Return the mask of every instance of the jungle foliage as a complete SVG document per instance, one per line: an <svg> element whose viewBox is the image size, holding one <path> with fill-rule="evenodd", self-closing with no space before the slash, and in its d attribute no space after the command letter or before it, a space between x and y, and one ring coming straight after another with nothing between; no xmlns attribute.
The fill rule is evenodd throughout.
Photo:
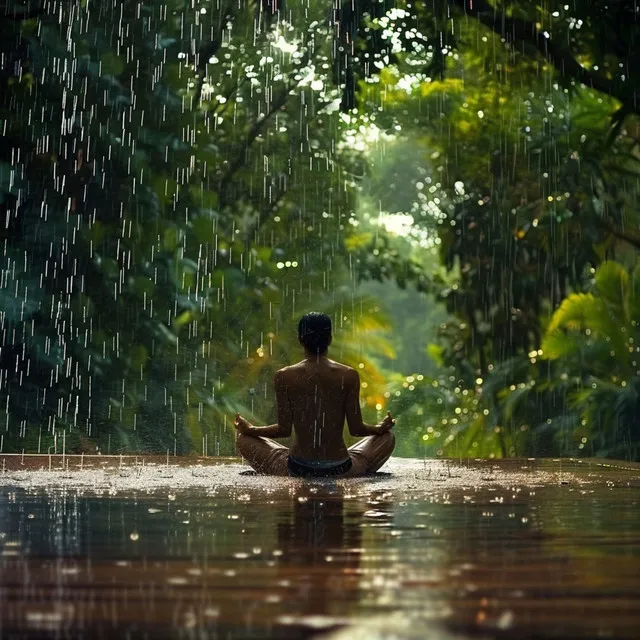
<svg viewBox="0 0 640 640"><path fill-rule="evenodd" d="M399 4L381 20L364 15L353 69L360 76L359 117L388 133L401 129L414 150L422 147L424 175L411 180L415 224L435 233L446 277L433 273L426 287L445 302L451 318L442 325L439 356L452 375L422 381L399 409L431 418L414 419L429 451L462 455L474 450L483 455L593 454L637 458L640 418L636 403L638 366L637 318L620 315L604 296L633 295L640 245L638 200L640 184L640 119L638 115L638 7L631 2L616 3L615 10L600 2L580 3L454 2ZM576 339L561 319L583 296L596 296L592 306L585 305L584 330L599 337L580 361L575 358ZM391 188L382 197L382 209L391 210L398 198ZM410 168L399 158L394 174L406 175ZM451 392L458 400L453 417L448 405ZM606 313L612 320L605 330L602 323ZM624 308L633 309L631 297Z"/></svg>
<svg viewBox="0 0 640 640"><path fill-rule="evenodd" d="M68 432L66 447L101 451L233 451L233 436L225 421L237 408L247 412L264 404L273 369L294 356L293 318L307 308L319 306L336 316L339 337L369 331L366 318L352 312L356 303L345 257L350 193L332 147L339 128L336 91L326 80L331 45L324 10L319 6L317 20L305 6L289 5L289 23L277 24L267 6L230 2L220 11L178 0L160 5L125 0L113 3L47 2L25 15L18 6L3 8L0 116L4 133L0 168L3 218L2 349L0 366L7 423L3 438L4 450L60 450L56 433ZM337 340L341 355L354 364L367 361L356 349Z"/></svg>
<svg viewBox="0 0 640 640"><path fill-rule="evenodd" d="M337 338L331 353L361 370L366 416L389 410L398 414L399 450L404 454L640 456L638 253L640 249L640 77L638 8L634 2L543 3L457 0L411 3L238 2L53 1L28 5L0 0L0 198L2 261L0 288L0 391L6 411L3 450L60 450L59 435L75 450L232 453L233 437L227 422L237 409L264 421L273 416L271 376L296 356L295 317L314 307L333 315ZM382 213L413 216L413 237L401 237L377 223ZM416 372L411 350L427 341L428 366ZM432 312L406 297L413 292L434 306Z"/></svg>

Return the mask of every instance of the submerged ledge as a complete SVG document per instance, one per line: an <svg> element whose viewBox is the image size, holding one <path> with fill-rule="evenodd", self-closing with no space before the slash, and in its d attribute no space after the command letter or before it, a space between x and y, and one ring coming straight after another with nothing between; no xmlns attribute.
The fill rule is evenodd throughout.
<svg viewBox="0 0 640 640"><path fill-rule="evenodd" d="M224 487L231 488L269 491L311 483L348 486L375 485L376 489L406 491L431 489L439 491L467 487L492 487L569 485L574 486L611 483L618 486L640 486L640 464L598 459L573 459L515 458L494 460L474 459L431 459L391 458L378 473L361 478L309 480L257 475L239 458L203 457L74 455L0 454L0 487L18 487L26 489L69 489L92 490L98 493L139 491L150 492L157 489L183 490L197 488L209 491Z"/></svg>

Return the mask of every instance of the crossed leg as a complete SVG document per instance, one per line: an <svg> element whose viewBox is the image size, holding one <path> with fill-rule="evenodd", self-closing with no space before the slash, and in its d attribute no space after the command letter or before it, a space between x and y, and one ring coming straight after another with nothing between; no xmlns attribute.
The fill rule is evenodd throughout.
<svg viewBox="0 0 640 640"><path fill-rule="evenodd" d="M384 465L391 455L395 446L395 436L391 431L387 431L379 435L368 436L348 448L349 455L353 463L352 467L345 475L345 477L352 477L361 476L374 473Z"/></svg>
<svg viewBox="0 0 640 640"><path fill-rule="evenodd" d="M289 448L271 439L262 437L251 436L243 434L238 434L236 441L236 446L239 453L257 473L268 475L288 476L288 458Z"/></svg>
<svg viewBox="0 0 640 640"><path fill-rule="evenodd" d="M288 476L288 459L289 451L287 447L269 438L251 436L243 434L238 434L236 442L238 452L254 470L261 474L280 476ZM339 477L351 477L360 476L376 472L390 457L395 446L395 438L391 430L379 435L369 436L348 448L348 452L353 464L352 468L346 473Z"/></svg>

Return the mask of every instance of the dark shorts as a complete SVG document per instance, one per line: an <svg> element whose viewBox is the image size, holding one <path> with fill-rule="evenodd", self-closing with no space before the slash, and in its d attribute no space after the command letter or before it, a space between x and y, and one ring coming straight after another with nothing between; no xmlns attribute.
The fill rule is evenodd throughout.
<svg viewBox="0 0 640 640"><path fill-rule="evenodd" d="M316 477L316 478L337 476L348 472L352 467L353 463L350 457L343 460L335 461L308 461L302 460L293 456L288 456L288 467L289 475L293 477Z"/></svg>
<svg viewBox="0 0 640 640"><path fill-rule="evenodd" d="M366 437L348 448L349 460L325 462L320 464L331 464L328 474L326 469L313 469L310 474L307 466L314 466L318 463L309 464L300 468L306 461L294 458L294 469L291 471L290 463L289 448L271 439L249 435L238 435L237 440L238 451L257 473L279 476L293 476L300 472L311 477L325 477L329 476L354 477L376 472L386 462L393 450L395 441L391 431L384 434ZM344 465L345 472L334 468L335 464Z"/></svg>

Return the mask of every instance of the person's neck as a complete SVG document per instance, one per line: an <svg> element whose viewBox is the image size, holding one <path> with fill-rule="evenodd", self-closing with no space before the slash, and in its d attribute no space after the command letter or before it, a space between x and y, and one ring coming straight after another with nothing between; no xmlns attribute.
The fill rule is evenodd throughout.
<svg viewBox="0 0 640 640"><path fill-rule="evenodd" d="M328 352L326 351L320 354L311 352L306 350L305 351L305 360L314 361L318 361L324 359L328 359Z"/></svg>

